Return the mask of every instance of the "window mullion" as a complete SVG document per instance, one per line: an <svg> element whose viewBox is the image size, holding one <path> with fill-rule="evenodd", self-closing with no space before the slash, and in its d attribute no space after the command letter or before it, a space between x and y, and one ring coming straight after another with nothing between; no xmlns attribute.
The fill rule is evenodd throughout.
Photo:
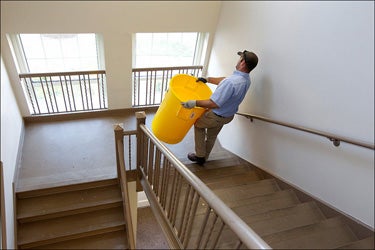
<svg viewBox="0 0 375 250"><path fill-rule="evenodd" d="M199 52L201 51L201 44L200 40L201 42L200 36L201 38L201 33L197 33L196 41L194 50L194 54L193 58L192 65L198 65L198 60L199 62L198 58L201 56L199 56Z"/></svg>
<svg viewBox="0 0 375 250"><path fill-rule="evenodd" d="M28 73L30 72L27 60L26 59L25 52L23 48L22 39L21 39L19 34L11 34L9 35L8 36L8 40L9 39L12 45L12 51L17 62L17 69L19 72L20 73Z"/></svg>

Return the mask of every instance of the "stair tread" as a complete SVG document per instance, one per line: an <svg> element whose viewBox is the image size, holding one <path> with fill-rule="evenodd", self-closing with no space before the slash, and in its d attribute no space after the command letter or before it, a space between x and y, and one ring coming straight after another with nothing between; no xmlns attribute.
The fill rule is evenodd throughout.
<svg viewBox="0 0 375 250"><path fill-rule="evenodd" d="M314 202L307 202L294 205L295 206L286 207L278 209L270 208L269 210L261 212L259 211L253 212L250 207L249 213L240 214L236 214L246 223L258 234L262 236L294 228L312 224L324 219L326 219ZM236 237L229 229L225 229L226 233L223 240L226 241ZM192 235L197 235L199 231L200 224L199 222L194 224L193 233ZM197 215L195 220L199 221L203 221L204 217L204 214L202 214L198 216ZM216 231L218 228L215 228Z"/></svg>
<svg viewBox="0 0 375 250"><path fill-rule="evenodd" d="M213 190L215 194L225 202L244 199L267 194L272 193L281 190L274 179L266 179L264 180L254 181L250 183L231 187L224 189Z"/></svg>
<svg viewBox="0 0 375 250"><path fill-rule="evenodd" d="M297 196L296 195L292 190L280 190L278 191L261 195L253 196L246 199L234 200L228 200L230 201L224 200L224 201L229 207L233 209L234 208L249 205L263 207L274 208L278 208L277 204L281 202L279 201L284 201L284 204L288 205L289 206L300 203Z"/></svg>
<svg viewBox="0 0 375 250"><path fill-rule="evenodd" d="M52 244L37 247L39 249L127 249L129 248L125 229L113 232L98 235L81 238Z"/></svg>
<svg viewBox="0 0 375 250"><path fill-rule="evenodd" d="M292 197L291 198L287 197L283 199L282 198L278 199L266 200L262 201L264 202L252 203L251 199L248 200L248 203L231 207L234 212L240 216L244 216L258 214L269 212L275 210L289 208L293 207L301 203L297 200Z"/></svg>
<svg viewBox="0 0 375 250"><path fill-rule="evenodd" d="M356 236L353 233L342 221L339 217L334 217L311 225L295 228L281 232L269 235L264 236L263 239L273 248L293 249L306 248L336 248L341 245L357 240Z"/></svg>
<svg viewBox="0 0 375 250"><path fill-rule="evenodd" d="M78 190L84 190L90 188L99 187L117 184L118 182L117 178L112 178L108 179L105 179L88 182L78 183L68 185L48 187L49 188L44 188L29 190L24 190L18 189L16 190L16 194L17 198L24 198L40 196L52 194L56 194L61 193Z"/></svg>
<svg viewBox="0 0 375 250"><path fill-rule="evenodd" d="M226 153L222 152L218 153L220 154L211 154L209 160L203 165L205 166L201 166L195 163L193 163L186 157L180 158L180 161L186 165L189 169L209 169L222 168L229 167L234 165L238 165L244 163L244 161L239 158L235 155L231 153L227 152Z"/></svg>
<svg viewBox="0 0 375 250"><path fill-rule="evenodd" d="M108 204L122 202L121 191L118 185L112 185L110 186L98 187L82 190L71 191L63 193L46 195L21 199L18 200L17 213L17 219L22 219L46 215L72 210L75 210Z"/></svg>
<svg viewBox="0 0 375 250"><path fill-rule="evenodd" d="M207 186L216 194L226 203L231 202L229 201L244 200L257 196L273 193L280 190L275 180L273 179L258 180L252 181L243 180L237 183L232 180L228 179L221 182L221 185L211 186ZM188 187L187 182L183 182L181 188L181 192L177 199L179 199L179 204L183 203L185 198L184 194ZM169 184L168 189L168 196L175 187ZM173 183L173 177L171 177L169 182ZM247 191L251 188L251 192ZM167 203L169 202L167 199Z"/></svg>
<svg viewBox="0 0 375 250"><path fill-rule="evenodd" d="M244 165L235 165L233 166L225 167L212 169L200 168L197 169L189 168L194 174L202 179L209 179L219 177L227 176L236 174L241 173L254 172L254 171L251 167Z"/></svg>
<svg viewBox="0 0 375 250"><path fill-rule="evenodd" d="M375 244L374 243L374 236L372 236L356 241L352 242L343 246L339 247L339 249L374 249Z"/></svg>
<svg viewBox="0 0 375 250"><path fill-rule="evenodd" d="M282 190L272 193L248 198L239 200L225 201L225 204L235 212L240 212L240 210L252 210L253 214L262 213L269 211L293 206L300 203L300 202L295 194L292 190ZM206 212L207 207L207 203L203 201L198 203L196 214L198 217L202 215ZM183 198L180 198L179 206L182 206L183 202Z"/></svg>
<svg viewBox="0 0 375 250"><path fill-rule="evenodd" d="M251 216L258 214L266 213L274 210L287 208L297 206L300 202L295 194L292 190L282 190L274 193L263 195L258 196L240 200L226 201L226 205L239 215L239 217L243 217L240 213L248 214ZM198 205L197 210L193 227L194 227L193 232L195 230L199 230L200 222L203 221L204 215L207 209L207 204L204 202L200 202ZM177 216L177 224L179 224L181 220L181 216Z"/></svg>
<svg viewBox="0 0 375 250"><path fill-rule="evenodd" d="M228 187L240 185L247 184L253 181L259 181L260 179L258 175L254 171L246 173L242 173L234 175L227 176L214 178L208 179L210 180L202 179L202 180L209 188L213 190L214 189L228 188Z"/></svg>
<svg viewBox="0 0 375 250"><path fill-rule="evenodd" d="M22 245L40 241L44 241L61 237L65 237L72 235L114 227L122 226L125 224L123 214L122 207L111 208L97 211L74 215L67 216L22 224L18 229L18 239L19 245Z"/></svg>
<svg viewBox="0 0 375 250"><path fill-rule="evenodd" d="M272 210L268 211L264 213L257 214L253 214L249 213L245 215L239 215L246 223L254 229L256 233L262 236L271 234L299 227L313 224L325 219L326 219L321 210L317 207L315 202L306 202L289 207Z"/></svg>

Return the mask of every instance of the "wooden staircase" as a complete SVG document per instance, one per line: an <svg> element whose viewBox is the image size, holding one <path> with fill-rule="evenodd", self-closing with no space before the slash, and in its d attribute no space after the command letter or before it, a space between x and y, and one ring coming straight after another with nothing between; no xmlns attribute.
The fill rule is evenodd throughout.
<svg viewBox="0 0 375 250"><path fill-rule="evenodd" d="M301 200L296 190L284 187L275 179L268 176L257 168L238 158L225 153L224 158L219 157L206 163L204 167L185 162L190 170L199 178L258 234L274 249L374 249L374 232L363 230L359 233L343 216L326 215L318 203L312 200ZM17 236L18 248L25 249L129 249L126 237L126 225L123 214L121 192L116 178L106 180L16 193L17 201ZM207 206L203 203L199 203L191 236L193 242L199 235L199 226ZM219 249L231 249L235 245L233 233L226 228ZM180 196L180 205L185 197ZM193 248L192 244L187 248Z"/></svg>
<svg viewBox="0 0 375 250"><path fill-rule="evenodd" d="M17 203L17 236L18 248L23 249L104 249L127 249L128 245L126 235L126 227L123 212L121 191L116 178L106 180L45 189L28 191L16 193Z"/></svg>
<svg viewBox="0 0 375 250"><path fill-rule="evenodd" d="M194 164L187 164L188 168L197 176L243 220L274 249L374 249L374 232L367 229L357 233L357 228L353 227L342 215L325 215L324 211L315 200L301 201L297 191L291 188L282 188L277 180L268 176L257 168L244 161L239 160L238 157L233 156L231 161L214 160L206 163L204 168ZM219 248L229 249L235 246L233 233L228 230L220 240ZM203 214L206 204L202 203L199 206L193 229L192 238L198 237L198 231L199 221L203 219Z"/></svg>

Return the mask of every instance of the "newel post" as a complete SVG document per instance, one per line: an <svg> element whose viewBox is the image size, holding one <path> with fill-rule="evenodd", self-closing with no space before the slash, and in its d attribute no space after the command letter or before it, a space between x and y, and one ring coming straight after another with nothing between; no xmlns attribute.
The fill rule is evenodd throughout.
<svg viewBox="0 0 375 250"><path fill-rule="evenodd" d="M140 111L135 113L137 121L137 161L136 159L137 165L137 192L143 191L143 189L140 183L140 179L142 176L141 172L140 167L142 164L142 158L144 157L142 153L143 151L144 153L143 148L144 146L142 142L143 142L143 135L142 131L140 127L141 125L145 125L146 119L146 115L144 111Z"/></svg>
<svg viewBox="0 0 375 250"><path fill-rule="evenodd" d="M122 145L123 143L123 136L124 138L123 131L124 131L122 125L123 124L116 124L113 126L114 128L115 141L116 157L117 175L117 177L120 177L120 161L119 156L118 141L121 141Z"/></svg>

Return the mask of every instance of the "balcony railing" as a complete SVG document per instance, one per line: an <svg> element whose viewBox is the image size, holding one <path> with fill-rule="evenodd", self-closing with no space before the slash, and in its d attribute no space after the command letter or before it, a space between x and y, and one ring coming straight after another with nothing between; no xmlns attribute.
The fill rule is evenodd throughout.
<svg viewBox="0 0 375 250"><path fill-rule="evenodd" d="M107 109L108 105L106 83L106 73L103 69L96 71L63 72L49 73L30 73L20 74L19 77L25 93L32 115L64 113ZM132 80L133 88L132 107L153 106L159 105L168 89L168 85L171 78L177 74L189 74L197 77L201 75L203 66L182 66L178 67L142 68L134 68L132 71Z"/></svg>
<svg viewBox="0 0 375 250"><path fill-rule="evenodd" d="M183 66L179 67L171 67L149 68L133 68L132 72L133 76L133 96L132 101L133 107L149 106L158 105L162 102L164 96L168 89L168 84L171 78L176 74L187 74L192 75L198 77L202 72L203 66Z"/></svg>
<svg viewBox="0 0 375 250"><path fill-rule="evenodd" d="M49 73L42 73L20 74L19 76L27 98L32 115L49 114L73 112L106 109L108 108L106 91L105 70L99 70L97 71L63 72Z"/></svg>

